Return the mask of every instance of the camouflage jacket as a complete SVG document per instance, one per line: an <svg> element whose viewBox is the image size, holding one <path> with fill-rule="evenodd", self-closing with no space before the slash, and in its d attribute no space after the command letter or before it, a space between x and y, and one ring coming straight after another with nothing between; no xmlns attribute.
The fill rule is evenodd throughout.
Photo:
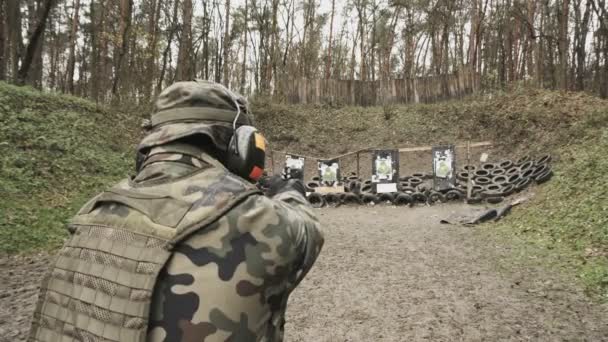
<svg viewBox="0 0 608 342"><path fill-rule="evenodd" d="M160 275L154 291L147 342L227 341L282 341L286 306L288 296L311 268L322 247L323 239L318 223L305 198L295 191L288 191L271 198L258 195L251 196L227 213L224 217L190 237L175 248L172 257ZM204 167L204 162L187 154L169 152L155 154L145 161L135 181L144 183L179 177Z"/></svg>

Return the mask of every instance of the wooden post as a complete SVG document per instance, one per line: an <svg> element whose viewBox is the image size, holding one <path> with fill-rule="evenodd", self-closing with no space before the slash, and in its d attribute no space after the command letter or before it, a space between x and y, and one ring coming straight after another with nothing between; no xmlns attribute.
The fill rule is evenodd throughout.
<svg viewBox="0 0 608 342"><path fill-rule="evenodd" d="M360 173L360 152L357 152L356 157L357 174L357 177L361 178Z"/></svg>
<svg viewBox="0 0 608 342"><path fill-rule="evenodd" d="M467 170L467 176L468 174L467 181L467 195L466 197L467 201L471 198L472 192L472 183L471 170ZM467 143L467 165L469 166L471 165L470 158L470 140L468 140Z"/></svg>
<svg viewBox="0 0 608 342"><path fill-rule="evenodd" d="M271 174L274 175L275 173L274 155L274 151L271 150L270 152L271 166Z"/></svg>

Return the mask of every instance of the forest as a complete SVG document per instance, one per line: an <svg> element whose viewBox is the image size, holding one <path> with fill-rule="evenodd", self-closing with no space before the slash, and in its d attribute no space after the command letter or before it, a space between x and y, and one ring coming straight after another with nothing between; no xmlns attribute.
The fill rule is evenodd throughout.
<svg viewBox="0 0 608 342"><path fill-rule="evenodd" d="M221 82L246 95L258 94L281 98L283 81L289 79L325 79L371 81L447 75L465 70L478 76L483 89L512 87L522 83L541 88L588 92L608 98L608 8L604 0L245 0L0 0L0 80L88 98L100 103L148 103L164 87L176 81L198 78Z"/></svg>

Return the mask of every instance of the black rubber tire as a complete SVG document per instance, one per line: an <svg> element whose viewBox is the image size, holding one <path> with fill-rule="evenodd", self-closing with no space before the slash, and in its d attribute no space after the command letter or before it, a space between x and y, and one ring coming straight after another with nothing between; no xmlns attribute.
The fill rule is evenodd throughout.
<svg viewBox="0 0 608 342"><path fill-rule="evenodd" d="M487 185L491 183L491 179L487 177L478 177L475 179L475 183L481 185Z"/></svg>
<svg viewBox="0 0 608 342"><path fill-rule="evenodd" d="M430 193L427 198L427 203L430 204L441 203L445 202L445 198L444 195L438 192L433 191L433 192Z"/></svg>
<svg viewBox="0 0 608 342"><path fill-rule="evenodd" d="M500 196L501 193L500 190L496 191L484 190L479 195L484 199L491 197L495 197Z"/></svg>
<svg viewBox="0 0 608 342"><path fill-rule="evenodd" d="M467 182L469 176L469 172L465 171L460 171L462 172L457 173L456 178L459 180Z"/></svg>
<svg viewBox="0 0 608 342"><path fill-rule="evenodd" d="M379 203L388 203L392 204L395 198L395 194L391 193L383 193L378 195Z"/></svg>
<svg viewBox="0 0 608 342"><path fill-rule="evenodd" d="M535 172L535 168L531 168L527 170L523 172L522 171L521 177L524 178L533 178L532 176Z"/></svg>
<svg viewBox="0 0 608 342"><path fill-rule="evenodd" d="M536 178L536 177L550 169L550 167L546 164L539 164L534 170L530 177L532 178Z"/></svg>
<svg viewBox="0 0 608 342"><path fill-rule="evenodd" d="M485 187L485 190L491 192L497 192L501 190L502 190L502 186L498 184L493 184L495 183L491 184L490 184Z"/></svg>
<svg viewBox="0 0 608 342"><path fill-rule="evenodd" d="M427 197L425 194L418 192L412 194L413 203L422 204L427 202Z"/></svg>
<svg viewBox="0 0 608 342"><path fill-rule="evenodd" d="M362 185L361 182L357 181L351 181L346 188L349 192L357 194L361 192Z"/></svg>
<svg viewBox="0 0 608 342"><path fill-rule="evenodd" d="M508 176L512 176L520 173L520 169L519 168L514 166L506 170L505 175Z"/></svg>
<svg viewBox="0 0 608 342"><path fill-rule="evenodd" d="M309 202L313 208L322 208L326 203L323 195L319 193L314 193L314 192L309 194L307 198Z"/></svg>
<svg viewBox="0 0 608 342"><path fill-rule="evenodd" d="M456 190L452 189L454 190L449 190L445 195L446 202L447 201L457 201L462 199L463 198L463 194L458 190Z"/></svg>
<svg viewBox="0 0 608 342"><path fill-rule="evenodd" d="M502 186L503 185L508 183L509 177L508 177L504 175L500 175L498 176L497 176L492 179L492 183L495 184Z"/></svg>
<svg viewBox="0 0 608 342"><path fill-rule="evenodd" d="M459 186L455 189L452 190L456 190L462 193L463 194L467 193L468 189L467 191L467 185L465 184L460 184L462 185L457 185Z"/></svg>
<svg viewBox="0 0 608 342"><path fill-rule="evenodd" d="M363 202L361 202L361 198L357 195L353 193L347 193L342 199L342 204L345 205L359 205Z"/></svg>
<svg viewBox="0 0 608 342"><path fill-rule="evenodd" d="M548 164L552 162L552 156L547 154L540 157L536 162L537 165L546 164Z"/></svg>
<svg viewBox="0 0 608 342"><path fill-rule="evenodd" d="M409 185L409 183L408 182L408 186L403 187L402 186L400 191L404 193L411 193L409 194L416 192L416 189L413 187Z"/></svg>
<svg viewBox="0 0 608 342"><path fill-rule="evenodd" d="M507 184L502 188L500 192L501 192L502 196L507 197L511 195L515 192L515 186L512 184Z"/></svg>
<svg viewBox="0 0 608 342"><path fill-rule="evenodd" d="M497 168L493 170L492 169L491 174L492 176L496 176L505 175L506 171L505 169L501 168Z"/></svg>
<svg viewBox="0 0 608 342"><path fill-rule="evenodd" d="M311 178L311 182L312 181L320 182L321 180L319 176L315 176Z"/></svg>
<svg viewBox="0 0 608 342"><path fill-rule="evenodd" d="M534 161L529 161L519 166L521 174L531 169L533 170L535 165Z"/></svg>
<svg viewBox="0 0 608 342"><path fill-rule="evenodd" d="M415 172L417 173L413 173L412 176L413 178L417 178L424 179L427 175L425 173L419 172Z"/></svg>
<svg viewBox="0 0 608 342"><path fill-rule="evenodd" d="M360 192L363 193L373 193L373 185L363 185L361 188Z"/></svg>
<svg viewBox="0 0 608 342"><path fill-rule="evenodd" d="M522 178L524 179L520 179L517 183L514 184L515 190L516 192L520 192L526 189L532 182L533 181L529 178Z"/></svg>
<svg viewBox="0 0 608 342"><path fill-rule="evenodd" d="M373 204L371 203L375 204L379 203L379 200L377 196L370 193L366 193L362 195L361 196L361 202L366 205Z"/></svg>
<svg viewBox="0 0 608 342"><path fill-rule="evenodd" d="M313 189L319 187L319 183L315 181L311 181L307 183L306 182L306 186Z"/></svg>
<svg viewBox="0 0 608 342"><path fill-rule="evenodd" d="M478 204L482 203L483 199L479 196L473 196L470 198L466 200L467 204Z"/></svg>
<svg viewBox="0 0 608 342"><path fill-rule="evenodd" d="M373 183L371 179L369 180L362 181L364 182L362 184L365 186L370 185L374 184Z"/></svg>
<svg viewBox="0 0 608 342"><path fill-rule="evenodd" d="M402 182L409 182L409 179L412 177L410 176L403 176L399 178L399 181Z"/></svg>
<svg viewBox="0 0 608 342"><path fill-rule="evenodd" d="M413 186L416 186L424 182L423 181L421 178L416 177L412 177L409 179L409 183Z"/></svg>
<svg viewBox="0 0 608 342"><path fill-rule="evenodd" d="M474 165L464 165L462 168L463 171L468 171L466 172L472 171L473 171L473 172L477 170L477 167Z"/></svg>
<svg viewBox="0 0 608 342"><path fill-rule="evenodd" d="M515 163L516 166L520 166L525 163L531 161L531 157L528 155L526 155L518 159L517 160Z"/></svg>
<svg viewBox="0 0 608 342"><path fill-rule="evenodd" d="M478 170L474 172L475 177L488 177L490 174L491 173L487 170Z"/></svg>
<svg viewBox="0 0 608 342"><path fill-rule="evenodd" d="M511 175L508 179L508 184L516 184L523 179L519 173L517 174Z"/></svg>
<svg viewBox="0 0 608 342"><path fill-rule="evenodd" d="M548 170L544 172L536 177L534 179L537 184L542 184L548 181L552 178L553 174L552 170L550 169L548 169Z"/></svg>
<svg viewBox="0 0 608 342"><path fill-rule="evenodd" d="M411 195L404 193L398 193L393 202L394 205L399 206L410 206L413 204L413 200Z"/></svg>
<svg viewBox="0 0 608 342"><path fill-rule="evenodd" d="M491 204L498 204L503 202L504 201L504 197L500 196L492 196L494 197L490 197L486 198L486 201Z"/></svg>
<svg viewBox="0 0 608 342"><path fill-rule="evenodd" d="M514 163L510 160L504 160L499 163L499 167L503 169L507 170L514 166Z"/></svg>
<svg viewBox="0 0 608 342"><path fill-rule="evenodd" d="M340 194L334 193L329 193L325 195L325 201L327 206L332 207L336 207L340 206L341 202Z"/></svg>
<svg viewBox="0 0 608 342"><path fill-rule="evenodd" d="M359 178L355 175L353 176L351 176L347 177L347 180L350 181L359 181Z"/></svg>
<svg viewBox="0 0 608 342"><path fill-rule="evenodd" d="M472 190L472 195L478 194L482 192L485 188L483 186L476 184L477 185L473 185Z"/></svg>
<svg viewBox="0 0 608 342"><path fill-rule="evenodd" d="M481 165L481 169L489 171L493 170L497 168L497 165L493 163L485 163Z"/></svg>

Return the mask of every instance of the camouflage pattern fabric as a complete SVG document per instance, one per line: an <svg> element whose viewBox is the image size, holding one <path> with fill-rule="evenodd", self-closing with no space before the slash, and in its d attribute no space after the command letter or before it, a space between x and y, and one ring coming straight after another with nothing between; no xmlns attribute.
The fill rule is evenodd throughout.
<svg viewBox="0 0 608 342"><path fill-rule="evenodd" d="M172 258L161 275L154 293L148 342L191 341L282 341L286 306L288 296L312 266L322 247L323 239L316 220L304 198L298 192L290 191L272 199L261 196L252 196L215 223L194 235L176 247Z"/></svg>
<svg viewBox="0 0 608 342"><path fill-rule="evenodd" d="M295 190L279 194L272 199L261 196L252 196L210 226L202 229L175 247L172 258L160 275L154 291L149 326L148 342L159 342L272 341L283 341L286 305L289 295L312 267L323 245L323 237L317 221L306 199ZM182 176L185 171L181 163L165 162L148 163L139 175L148 173L151 167L162 168L164 173L157 173L157 178ZM193 168L198 161L186 158L179 161L191 161ZM173 159L183 158L174 153Z"/></svg>

